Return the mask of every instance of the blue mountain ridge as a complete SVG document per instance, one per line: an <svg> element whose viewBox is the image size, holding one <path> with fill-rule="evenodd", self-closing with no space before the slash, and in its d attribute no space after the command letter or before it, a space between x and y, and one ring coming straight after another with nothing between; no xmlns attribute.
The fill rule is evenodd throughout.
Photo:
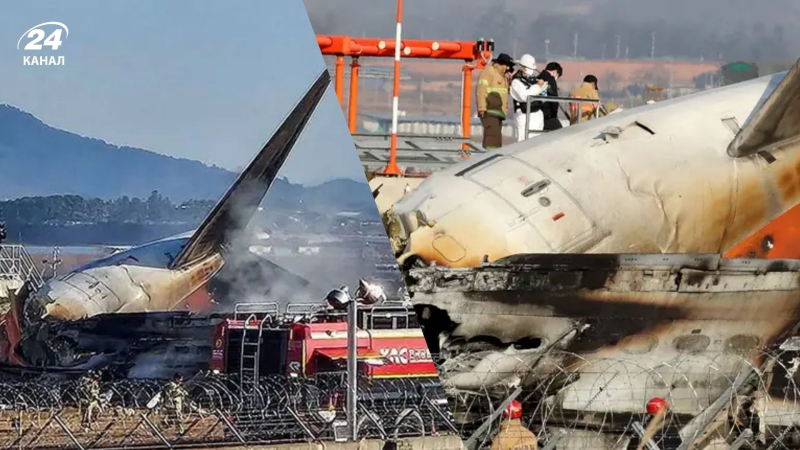
<svg viewBox="0 0 800 450"><path fill-rule="evenodd" d="M115 199L123 196L147 198L154 189L177 204L189 199L219 199L238 174L219 167L206 165L194 160L171 157L143 149L116 145L51 127L31 114L9 105L0 104L0 200L23 197L73 194L88 198ZM279 179L273 187L264 205L315 210L322 212L352 211L369 213L376 210L367 184L347 179L336 179L311 188Z"/></svg>

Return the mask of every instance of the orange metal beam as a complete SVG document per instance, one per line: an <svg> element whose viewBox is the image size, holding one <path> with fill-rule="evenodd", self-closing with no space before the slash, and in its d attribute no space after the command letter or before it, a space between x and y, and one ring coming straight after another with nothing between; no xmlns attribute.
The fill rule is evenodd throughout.
<svg viewBox="0 0 800 450"><path fill-rule="evenodd" d="M351 62L350 81L349 106L348 107L348 123L351 134L356 133L357 131L357 115L358 95L358 91L359 61L359 57L353 57Z"/></svg>
<svg viewBox="0 0 800 450"><path fill-rule="evenodd" d="M473 66L468 64L463 66L462 95L462 115L461 119L462 123L462 137L469 139L471 135L471 112L472 76ZM468 144L464 143L462 146L462 150L466 152L469 150ZM465 153L461 156L465 159L469 157L469 153Z"/></svg>
<svg viewBox="0 0 800 450"><path fill-rule="evenodd" d="M460 52L462 48L462 44L457 42L442 42L434 41L431 45L431 50L440 50L454 52Z"/></svg>
<svg viewBox="0 0 800 450"><path fill-rule="evenodd" d="M335 70L336 68L335 77L335 91L339 100L341 108L344 106L343 101L344 75L344 60L343 56L339 55L336 58Z"/></svg>
<svg viewBox="0 0 800 450"><path fill-rule="evenodd" d="M411 40L407 39L401 41L401 50L406 57L413 58L448 59L450 60L477 61L477 69L482 69L491 58L491 52L480 50L476 42L459 41ZM317 41L323 55L362 56L384 57L391 58L395 57L395 42L389 39L371 38L353 38L348 36L318 35Z"/></svg>
<svg viewBox="0 0 800 450"><path fill-rule="evenodd" d="M383 173L397 175L402 173L396 163L396 112L399 93L399 59L401 55L408 58L459 60L467 62L463 69L463 83L461 121L463 137L469 139L471 135L472 81L472 71L484 69L491 60L492 53L489 49L491 44L484 41L480 44L476 42L462 41L402 40L400 34L402 14L402 0L398 0L397 17L397 35L394 41L388 39L370 38L353 38L349 36L325 35L317 35L317 42L322 55L336 55L336 91L343 108L343 56L352 56L354 60L351 70L351 91L348 112L348 120L351 133L355 133L357 116L358 57L395 57L395 74L393 94L393 122L391 142L390 161ZM469 145L463 144L462 149L468 151ZM470 154L464 153L463 157L468 158Z"/></svg>
<svg viewBox="0 0 800 450"><path fill-rule="evenodd" d="M418 47L406 46L402 49L402 53L404 57L430 57L433 53L433 49L422 47Z"/></svg>

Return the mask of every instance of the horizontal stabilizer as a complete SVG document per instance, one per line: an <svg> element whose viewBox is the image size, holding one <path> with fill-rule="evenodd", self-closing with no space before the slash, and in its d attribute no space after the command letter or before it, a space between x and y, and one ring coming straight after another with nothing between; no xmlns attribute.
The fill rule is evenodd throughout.
<svg viewBox="0 0 800 450"><path fill-rule="evenodd" d="M172 263L170 268L178 268L194 263L227 246L234 236L246 228L275 179L277 175L319 104L330 82L330 76L327 70L320 75L253 160L237 179L195 232Z"/></svg>
<svg viewBox="0 0 800 450"><path fill-rule="evenodd" d="M728 154L733 157L742 157L752 155L775 145L785 144L800 139L800 59L786 75L775 90L752 117L738 133L728 148Z"/></svg>

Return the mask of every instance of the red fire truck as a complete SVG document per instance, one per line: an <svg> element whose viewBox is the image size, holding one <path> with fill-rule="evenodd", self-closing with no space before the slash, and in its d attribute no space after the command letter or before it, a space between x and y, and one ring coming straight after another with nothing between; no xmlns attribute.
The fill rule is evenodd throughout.
<svg viewBox="0 0 800 450"><path fill-rule="evenodd" d="M238 374L244 380L272 374L280 374L291 377L309 378L319 374L345 371L347 355L347 331L346 314L315 305L287 305L285 312L281 313L276 303L266 304L236 304L233 316L224 320L216 327L210 365L210 369L223 373ZM437 377L437 372L413 309L401 303L385 303L378 305L360 307L358 314L359 333L357 337L359 372L373 379Z"/></svg>

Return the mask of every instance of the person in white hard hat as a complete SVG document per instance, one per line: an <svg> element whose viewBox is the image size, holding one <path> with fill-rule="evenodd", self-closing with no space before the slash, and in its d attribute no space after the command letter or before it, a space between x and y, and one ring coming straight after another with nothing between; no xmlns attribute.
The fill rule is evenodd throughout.
<svg viewBox="0 0 800 450"><path fill-rule="evenodd" d="M517 63L521 69L515 73L510 86L510 91L515 115L514 119L516 124L518 140L521 141L526 139L526 132L525 127L527 119L529 124L528 129L532 131L527 137L532 137L538 135L544 127L544 119L543 112L539 109L530 113L526 120L527 108L526 100L528 96L536 96L541 95L546 92L547 86L546 82L542 79L537 80L535 75L536 69L536 63L534 57L529 54L524 54Z"/></svg>

